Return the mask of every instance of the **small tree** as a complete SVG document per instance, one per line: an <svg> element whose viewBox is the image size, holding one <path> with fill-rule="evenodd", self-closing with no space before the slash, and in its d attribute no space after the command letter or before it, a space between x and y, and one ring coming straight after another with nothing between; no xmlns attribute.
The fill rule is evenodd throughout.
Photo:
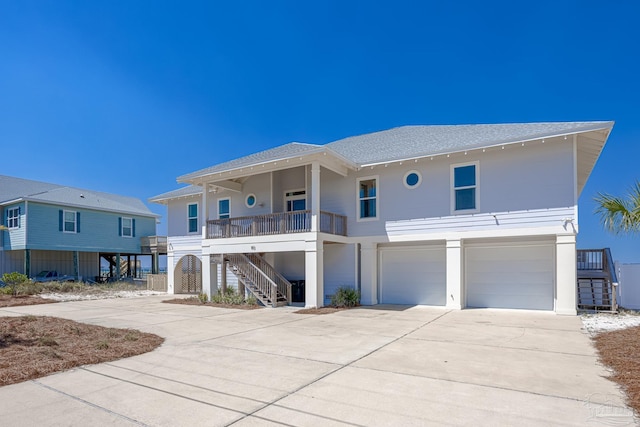
<svg viewBox="0 0 640 427"><path fill-rule="evenodd" d="M2 276L2 280L8 285L12 287L12 296L17 296L17 286L28 281L29 280L27 276L23 274L16 272L6 273Z"/></svg>

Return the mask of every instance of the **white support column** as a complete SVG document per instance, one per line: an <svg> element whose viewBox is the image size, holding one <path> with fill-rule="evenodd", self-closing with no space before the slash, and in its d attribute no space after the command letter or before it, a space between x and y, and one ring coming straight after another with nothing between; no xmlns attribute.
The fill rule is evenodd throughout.
<svg viewBox="0 0 640 427"><path fill-rule="evenodd" d="M462 245L461 240L457 239L458 240L446 240L446 308L453 309L460 309L464 306L463 299L462 274L462 264L463 260L462 253Z"/></svg>
<svg viewBox="0 0 640 427"><path fill-rule="evenodd" d="M167 256L167 294L175 294L174 287L174 271L175 269L174 254L170 252Z"/></svg>
<svg viewBox="0 0 640 427"><path fill-rule="evenodd" d="M556 305L555 310L557 314L572 315L577 315L577 271L576 248L576 236L572 234L570 235L558 235L556 239Z"/></svg>
<svg viewBox="0 0 640 427"><path fill-rule="evenodd" d="M361 243L361 304L366 305L373 305L378 304L378 294L377 289L378 277L378 258L377 243Z"/></svg>
<svg viewBox="0 0 640 427"><path fill-rule="evenodd" d="M320 166L318 162L312 162L311 173L311 232L318 232L320 229Z"/></svg>
<svg viewBox="0 0 640 427"><path fill-rule="evenodd" d="M202 275L202 292L206 294L209 298L213 295L212 291L211 268L211 258L210 254L202 254L202 269L201 267Z"/></svg>
<svg viewBox="0 0 640 427"><path fill-rule="evenodd" d="M209 217L208 198L208 184L204 182L203 187L202 200L201 204L202 204L199 215L201 219L200 223L202 227L202 238L205 239L207 238L207 221Z"/></svg>
<svg viewBox="0 0 640 427"><path fill-rule="evenodd" d="M324 305L323 260L323 242L319 240L315 241L307 242L308 247L305 251L305 307L309 308L314 307L321 307Z"/></svg>

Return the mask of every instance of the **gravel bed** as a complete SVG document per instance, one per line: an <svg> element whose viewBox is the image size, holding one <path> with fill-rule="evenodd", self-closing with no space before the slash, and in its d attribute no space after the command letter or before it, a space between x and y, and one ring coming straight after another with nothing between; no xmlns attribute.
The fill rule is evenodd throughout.
<svg viewBox="0 0 640 427"><path fill-rule="evenodd" d="M582 314L581 319L584 327L590 334L594 335L602 332L625 329L631 327L640 326L640 312L628 310L622 310L619 314L603 313L596 313Z"/></svg>
<svg viewBox="0 0 640 427"><path fill-rule="evenodd" d="M40 294L41 298L63 302L68 301L96 300L103 299L131 298L155 295L166 295L166 293L162 292L146 290L139 290L131 291L120 290L116 291L109 291L86 293L52 293Z"/></svg>

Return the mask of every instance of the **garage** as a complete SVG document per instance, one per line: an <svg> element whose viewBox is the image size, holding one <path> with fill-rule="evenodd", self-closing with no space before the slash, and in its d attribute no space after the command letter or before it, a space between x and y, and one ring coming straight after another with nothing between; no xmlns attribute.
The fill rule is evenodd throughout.
<svg viewBox="0 0 640 427"><path fill-rule="evenodd" d="M379 278L381 298L381 303L390 304L433 305L441 306L446 304L446 274L445 249L441 246L404 246L402 247L385 247L379 249Z"/></svg>
<svg viewBox="0 0 640 427"><path fill-rule="evenodd" d="M465 248L466 305L470 307L505 308L541 310L554 310L554 247L552 243L544 242L533 242L528 244L522 243L517 244L469 245Z"/></svg>

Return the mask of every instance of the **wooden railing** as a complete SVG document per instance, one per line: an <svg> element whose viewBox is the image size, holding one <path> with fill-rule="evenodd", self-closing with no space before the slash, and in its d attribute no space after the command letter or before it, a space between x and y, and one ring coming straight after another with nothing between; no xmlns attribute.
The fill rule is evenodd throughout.
<svg viewBox="0 0 640 427"><path fill-rule="evenodd" d="M250 289L253 293L257 293L256 297L270 302L273 307L276 307L278 302L278 285L272 280L261 270L254 264L251 261L248 257L243 254L230 254L226 257L232 265L237 269L242 277L237 277L243 281L246 287Z"/></svg>
<svg viewBox="0 0 640 427"><path fill-rule="evenodd" d="M235 237L246 237L292 233L311 232L311 210L305 210L261 215L212 220L207 221L207 238L211 239ZM345 216L323 211L320 211L320 232L347 236L347 220Z"/></svg>
<svg viewBox="0 0 640 427"><path fill-rule="evenodd" d="M154 253L167 253L167 236L146 236L140 238L141 252L145 254Z"/></svg>
<svg viewBox="0 0 640 427"><path fill-rule="evenodd" d="M292 284L278 272L263 258L259 255L254 253L255 254L246 254L247 258L256 266L266 274L272 280L276 283L278 292L285 297L289 304L292 300Z"/></svg>

